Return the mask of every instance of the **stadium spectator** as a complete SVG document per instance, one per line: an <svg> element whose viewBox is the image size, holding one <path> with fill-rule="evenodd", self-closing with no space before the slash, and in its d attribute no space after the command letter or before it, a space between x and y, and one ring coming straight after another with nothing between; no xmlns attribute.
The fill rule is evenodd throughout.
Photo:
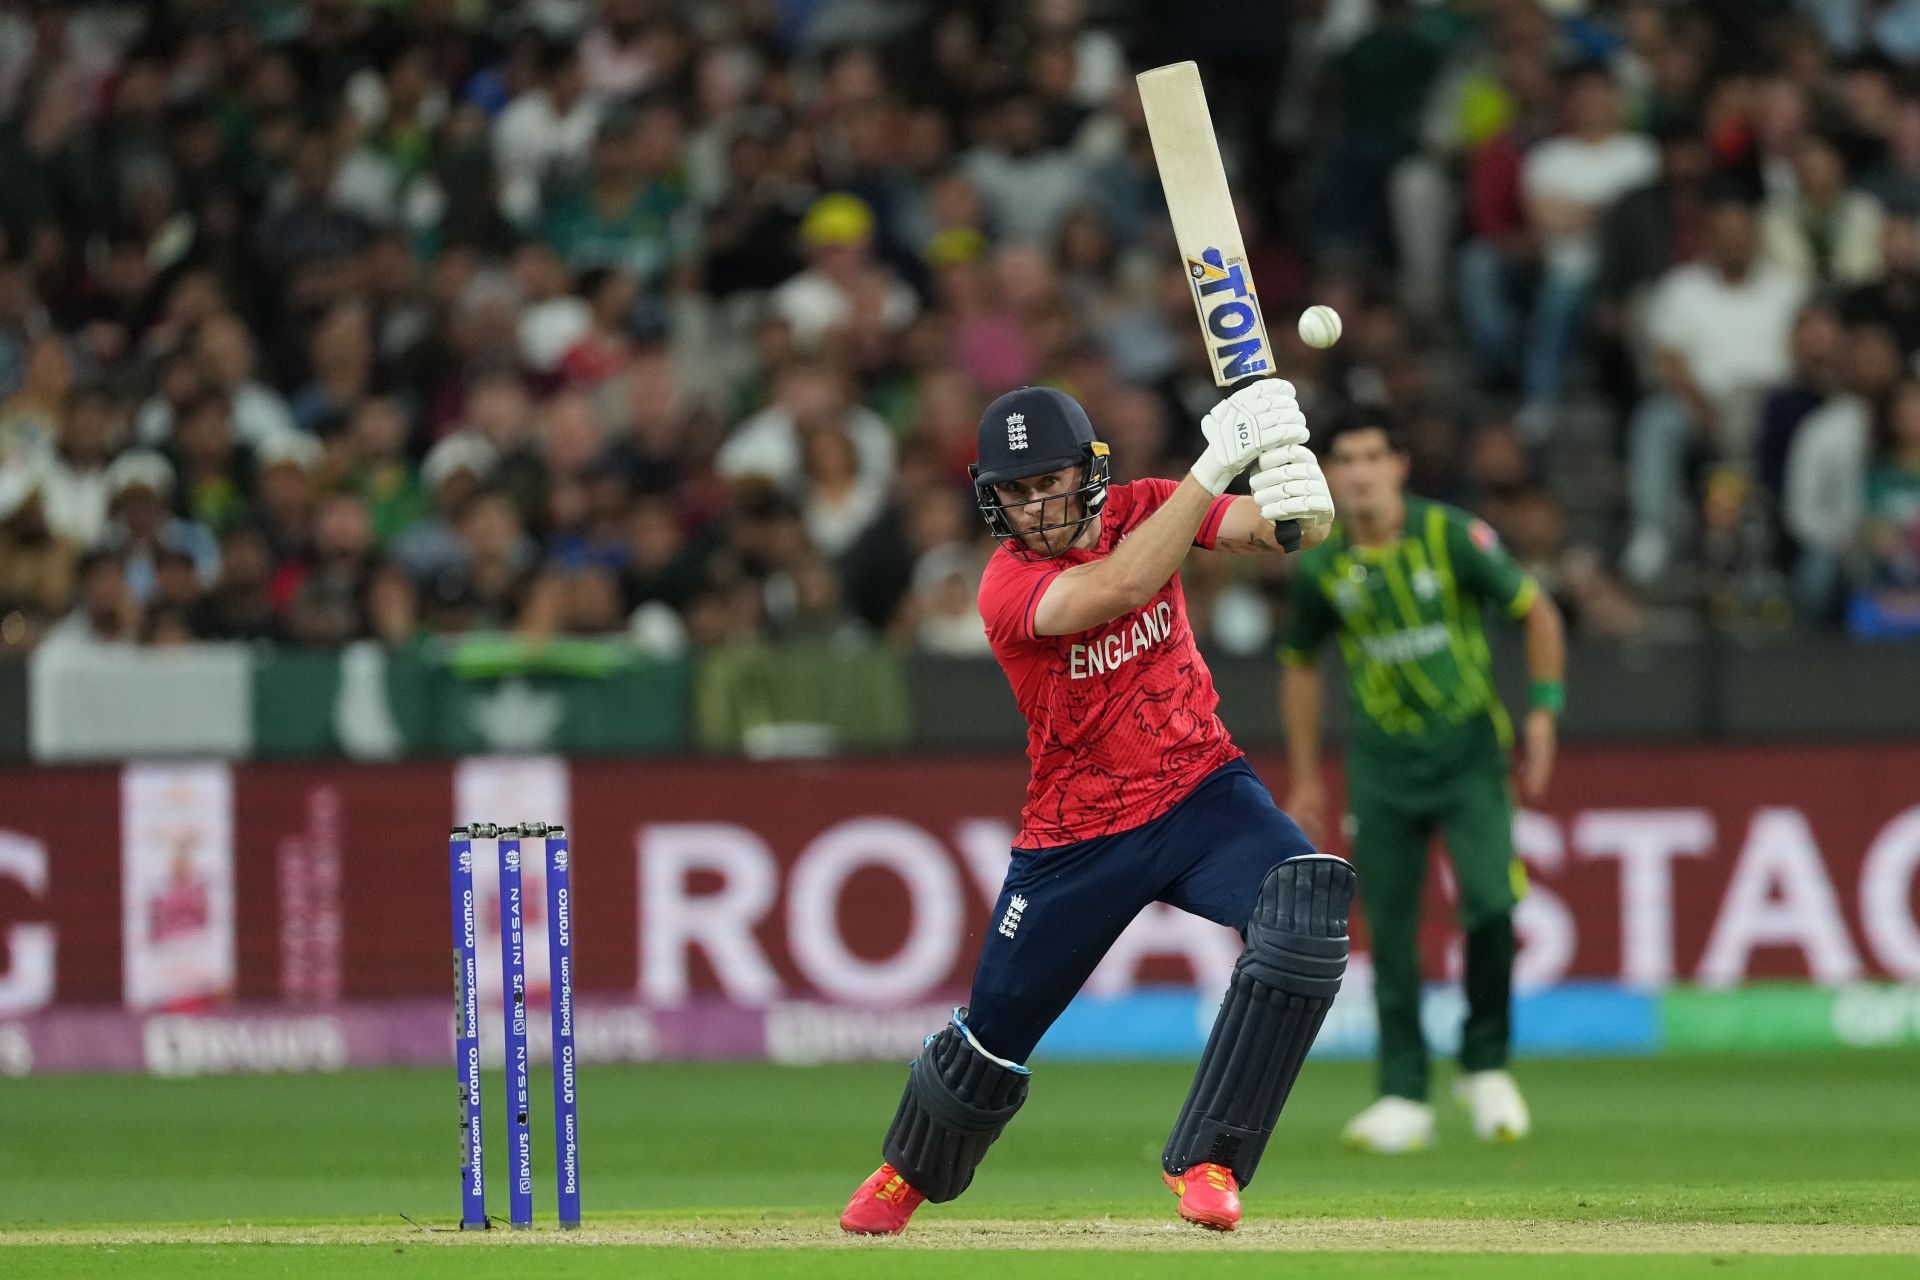
<svg viewBox="0 0 1920 1280"><path fill-rule="evenodd" d="M583 174L562 187L547 207L542 231L546 240L572 268L619 267L629 271L647 294L690 287L698 235L696 215L677 170L683 128L675 105L665 100L652 100L634 112L609 114L598 126Z"/></svg>
<svg viewBox="0 0 1920 1280"><path fill-rule="evenodd" d="M1882 270L1878 277L1861 283L1841 296L1841 313L1848 321L1876 321L1892 328L1902 351L1910 355L1920 351L1920 232L1912 212L1890 215L1882 224L1881 251Z"/></svg>
<svg viewBox="0 0 1920 1280"><path fill-rule="evenodd" d="M1780 524L1788 460L1794 441L1808 418L1841 390L1846 349L1846 331L1832 306L1817 301L1804 308L1795 321L1790 347L1791 376L1768 391L1761 408L1755 458L1756 478L1772 512L1775 536L1786 540L1777 550L1776 559L1786 566L1794 562L1796 549Z"/></svg>
<svg viewBox="0 0 1920 1280"><path fill-rule="evenodd" d="M549 380L558 370L564 355L587 333L593 318L592 308L574 287L574 277L550 246L538 241L520 245L513 255L513 279L519 301L520 314L517 323L517 349L520 362L536 376ZM605 267L581 274L582 291L589 275L607 275Z"/></svg>
<svg viewBox="0 0 1920 1280"><path fill-rule="evenodd" d="M1641 403L1630 426L1630 502L1634 531L1622 561L1629 578L1642 586L1654 581L1666 570L1684 505L1688 458L1697 450L1739 462L1750 456L1761 395L1788 373L1790 329L1804 292L1801 285L1759 259L1754 213L1738 195L1721 193L1710 210L1706 258L1669 270L1658 284L1648 312L1648 335L1658 363L1661 387Z"/></svg>
<svg viewBox="0 0 1920 1280"><path fill-rule="evenodd" d="M243 320L230 313L211 317L201 325L193 341L204 386L228 398L236 437L243 443L258 451L278 437L296 433L299 428L282 395L258 379L256 345ZM164 428L152 428L142 438L165 437L171 424Z"/></svg>
<svg viewBox="0 0 1920 1280"><path fill-rule="evenodd" d="M0 470L0 622L0 649L29 648L66 609L73 592L80 549L74 542L56 534L47 522L41 476L32 469L21 467Z"/></svg>
<svg viewBox="0 0 1920 1280"><path fill-rule="evenodd" d="M1920 634L1920 382L1903 380L1878 424L1873 457L1866 474L1864 568L1861 586L1848 611L1847 623L1853 634L1874 637L1912 637Z"/></svg>
<svg viewBox="0 0 1920 1280"><path fill-rule="evenodd" d="M1124 52L1163 40L1170 18L1143 4L717 6L662 0L522 7L329 3L180 24L166 5L108 23L37 5L0 54L0 495L8 648L45 633L171 642L193 635L397 644L481 626L654 637L663 647L850 633L964 650L963 580L986 542L963 489L978 408L997 391L1040 380L1071 387L1140 474L1164 471L1217 393L1193 335L1190 284L1171 261L1159 182ZM1901 599L1879 512L1897 414L1878 403L1920 349L1920 100L1902 66L1914 6L1853 2L1684 7L1637 0L1614 6L1326 4L1242 33L1238 48L1202 53L1270 325L1284 336L1295 306L1327 301L1348 319L1342 345L1324 354L1281 340L1281 363L1316 420L1354 397L1389 399L1414 428L1416 488L1477 504L1587 628L1606 635L1704 617L1691 603L1766 596L1766 573L1789 572L1808 621ZM1283 585L1195 562L1198 624L1242 641L1270 630ZM136 484L109 516L110 480L163 460L172 486L159 513ZM1615 562L1649 593L1645 609L1604 570ZM192 574L166 537L195 528Z"/></svg>
<svg viewBox="0 0 1920 1280"><path fill-rule="evenodd" d="M74 386L74 365L63 336L50 333L33 342L27 353L20 388L0 403L0 460L23 459L43 453L57 435L59 420Z"/></svg>
<svg viewBox="0 0 1920 1280"><path fill-rule="evenodd" d="M1655 284L1670 267L1697 257L1704 242L1713 159L1705 139L1684 128L1676 128L1661 141L1662 160L1659 178L1623 195L1608 214L1601 230L1599 260L1594 283L1596 358L1603 362L1610 396L1617 411L1630 412L1640 380L1639 363L1642 353L1633 349L1635 332L1645 331L1645 313Z"/></svg>
<svg viewBox="0 0 1920 1280"><path fill-rule="evenodd" d="M86 548L96 547L105 532L109 497L108 465L122 442L122 425L119 403L104 389L85 385L72 391L52 449L43 457L14 465L40 471L46 518L53 533Z"/></svg>
<svg viewBox="0 0 1920 1280"><path fill-rule="evenodd" d="M538 219L543 193L549 185L583 167L604 111L604 98L589 91L586 72L577 48L565 42L540 40L537 81L518 94L494 120L491 132L501 215L514 227L532 227Z"/></svg>
<svg viewBox="0 0 1920 1280"><path fill-rule="evenodd" d="M814 431L841 430L848 435L857 457L859 474L870 484L883 485L893 470L894 442L883 420L866 407L851 402L846 376L824 362L794 365L780 377L773 403L737 426L715 460L719 475L736 482L757 480L798 494L804 482L804 440Z"/></svg>
<svg viewBox="0 0 1920 1280"><path fill-rule="evenodd" d="M1071 152L1048 143L1046 117L1039 99L1029 91L1015 91L985 109L981 141L962 159L962 171L983 199L997 231L1011 241L1050 246L1065 213L1080 199L1087 178L1082 161Z"/></svg>
<svg viewBox="0 0 1920 1280"><path fill-rule="evenodd" d="M189 557L203 586L211 586L218 576L218 546L213 534L200 524L171 515L168 507L173 497L174 471L163 456L149 451L130 451L115 459L107 473L109 493L109 521L101 545L115 554L123 568L127 589L138 603L146 605L158 591L160 556L169 551Z"/></svg>
<svg viewBox="0 0 1920 1280"><path fill-rule="evenodd" d="M1800 139L1794 156L1794 184L1792 193L1774 192L1762 216L1763 257L1773 265L1804 284L1856 286L1881 274L1882 207L1876 198L1847 185L1846 163L1836 143L1816 133Z"/></svg>
<svg viewBox="0 0 1920 1280"><path fill-rule="evenodd" d="M343 458L337 470L337 481L343 491L354 494L365 504L371 519L375 540L384 547L425 517L429 509L416 472L407 455L408 427L401 404L389 397L372 397L358 402L339 437L343 445Z"/></svg>
<svg viewBox="0 0 1920 1280"><path fill-rule="evenodd" d="M374 546L371 522L360 499L341 493L326 498L316 510L310 550L299 571L286 612L287 633L292 643L311 646L338 646L364 634L368 625L362 609Z"/></svg>
<svg viewBox="0 0 1920 1280"><path fill-rule="evenodd" d="M1796 601L1805 613L1821 620L1836 612L1847 561L1860 535L1867 466L1875 422L1886 413L1902 376L1903 360L1890 329L1865 323L1850 330L1844 389L1807 416L1788 451L1784 478L1783 511L1785 524L1798 549L1794 582Z"/></svg>
<svg viewBox="0 0 1920 1280"><path fill-rule="evenodd" d="M337 433L357 407L376 390L375 352L368 309L360 300L349 298L333 303L315 323L307 350L308 380L290 396L287 407L296 427L311 434L328 435Z"/></svg>
<svg viewBox="0 0 1920 1280"><path fill-rule="evenodd" d="M1599 260L1601 225L1618 198L1651 180L1659 171L1659 155L1648 138L1623 129L1618 91L1606 70L1589 65L1575 71L1562 89L1564 132L1537 145L1525 158L1520 176L1529 237L1539 253L1539 276L1524 339L1521 375L1523 432L1537 442L1550 431L1563 386L1566 362L1584 325ZM1512 291L1508 280L1506 290L1494 290L1496 299ZM1520 327L1508 320L1509 331Z"/></svg>
<svg viewBox="0 0 1920 1280"><path fill-rule="evenodd" d="M220 576L214 587L197 601L190 618L194 633L202 639L267 641L283 639L284 635L271 593L274 564L272 552L264 536L254 527L244 526L226 533L220 548Z"/></svg>
<svg viewBox="0 0 1920 1280"><path fill-rule="evenodd" d="M870 291L876 296L879 320L887 333L897 332L913 319L917 306L913 294L872 258L876 227L872 209L856 195L834 193L823 197L809 209L799 228L808 256L808 267L776 287L767 299L773 311L789 325L796 341L806 350L816 350L831 333L851 326L863 295Z"/></svg>
<svg viewBox="0 0 1920 1280"><path fill-rule="evenodd" d="M1379 6L1378 21L1352 41L1329 68L1343 126L1331 149L1320 209L1323 239L1331 253L1356 256L1386 250L1391 243L1389 184L1394 169L1415 147L1422 108L1444 55L1419 23L1411 0L1387 0Z"/></svg>
<svg viewBox="0 0 1920 1280"><path fill-rule="evenodd" d="M83 556L76 573L77 588L74 608L49 629L41 642L42 649L82 648L104 644L131 643L138 638L142 615L139 603L128 588L121 563L110 551L96 549Z"/></svg>
<svg viewBox="0 0 1920 1280"><path fill-rule="evenodd" d="M1920 98L1908 94L1900 98L1889 123L1885 154L1879 164L1867 172L1861 183L1862 189L1879 201L1889 213L1910 216L1920 211Z"/></svg>
<svg viewBox="0 0 1920 1280"><path fill-rule="evenodd" d="M914 567L910 592L900 611L898 627L903 638L921 650L952 657L981 657L991 652L976 601L986 556L976 544L957 542L934 547L922 555Z"/></svg>

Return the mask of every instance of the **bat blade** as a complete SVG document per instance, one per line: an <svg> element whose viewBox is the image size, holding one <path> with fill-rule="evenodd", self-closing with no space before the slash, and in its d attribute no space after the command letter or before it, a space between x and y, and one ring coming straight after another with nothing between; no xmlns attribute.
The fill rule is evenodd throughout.
<svg viewBox="0 0 1920 1280"><path fill-rule="evenodd" d="M1274 371L1272 350L1261 312L1197 65L1190 61L1149 69L1136 77L1155 158L1216 384L1223 387Z"/></svg>

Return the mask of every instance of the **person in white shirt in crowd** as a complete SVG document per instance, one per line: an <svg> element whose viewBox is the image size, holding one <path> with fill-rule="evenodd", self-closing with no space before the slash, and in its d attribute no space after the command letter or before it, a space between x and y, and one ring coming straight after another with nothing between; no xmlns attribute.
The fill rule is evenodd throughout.
<svg viewBox="0 0 1920 1280"><path fill-rule="evenodd" d="M982 657L992 652L976 598L986 559L977 545L951 541L928 550L914 565L909 594L900 616L903 635L920 651L951 657Z"/></svg>
<svg viewBox="0 0 1920 1280"><path fill-rule="evenodd" d="M517 96L500 114L493 125L492 140L500 213L512 226L531 227L539 220L545 186L555 173L583 168L603 113L603 98L591 92L578 50L571 44L551 40L541 48L539 84Z"/></svg>
<svg viewBox="0 0 1920 1280"><path fill-rule="evenodd" d="M836 427L846 432L858 456L861 483L884 486L893 475L895 448L892 432L877 414L852 399L845 374L829 364L801 363L784 370L777 383L773 403L740 423L721 447L714 464L718 474L733 483L757 479L775 485L797 499L804 494L803 438L808 431Z"/></svg>
<svg viewBox="0 0 1920 1280"><path fill-rule="evenodd" d="M513 276L523 298L517 325L519 354L524 364L543 375L553 373L569 349L589 332L594 318L589 302L571 289L572 277L552 246L536 241L521 245L514 254Z"/></svg>
<svg viewBox="0 0 1920 1280"><path fill-rule="evenodd" d="M463 511L492 479L499 463L498 453L487 440L470 432L458 432L440 441L426 454L420 477L432 503L432 515L407 527L390 545L391 556L418 582L426 582L435 575L458 565L465 552L458 528Z"/></svg>
<svg viewBox="0 0 1920 1280"><path fill-rule="evenodd" d="M35 339L28 349L20 383L14 393L0 402L0 465L32 455L43 454L57 434L58 424L76 382L74 355L64 335L48 332Z"/></svg>
<svg viewBox="0 0 1920 1280"><path fill-rule="evenodd" d="M111 519L101 544L115 553L122 563L128 589L143 607L153 599L158 581L158 566L162 551L180 552L191 558L202 590L210 589L218 579L220 563L218 540L204 525L172 515L169 509L175 483L174 469L161 454L145 450L131 450L118 456L108 468Z"/></svg>
<svg viewBox="0 0 1920 1280"><path fill-rule="evenodd" d="M298 433L298 426L284 398L256 378L256 347L245 323L236 316L226 312L204 322L193 341L206 384L230 398L235 436L243 443L257 451L278 435Z"/></svg>
<svg viewBox="0 0 1920 1280"><path fill-rule="evenodd" d="M1054 244L1059 224L1069 209L1086 197L1089 175L1082 160L1066 150L1046 148L1046 122L1038 101L1029 91L1008 94L995 108L987 139L969 151L962 161L961 171L978 191L991 212L993 223L1007 240L1042 245Z"/></svg>
<svg viewBox="0 0 1920 1280"><path fill-rule="evenodd" d="M1799 6L1818 23L1823 40L1840 56L1851 57L1878 53L1900 62L1911 62L1920 57L1920 0L1799 0Z"/></svg>
<svg viewBox="0 0 1920 1280"><path fill-rule="evenodd" d="M1634 530L1621 565L1632 581L1644 587L1665 572L1685 508L1684 487L1688 458L1701 449L1737 465L1749 464L1761 396L1790 373L1790 337L1806 289L1787 274L1760 260L1755 214L1739 195L1722 189L1712 197L1705 258L1670 269L1657 285L1648 312L1648 342L1655 354L1661 387L1642 401L1629 426L1628 451L1629 503Z"/></svg>
<svg viewBox="0 0 1920 1280"><path fill-rule="evenodd" d="M802 443L806 489L801 513L812 547L830 558L843 554L879 515L887 502L888 490L883 481L860 471L858 451L845 427L826 421L806 431Z"/></svg>
<svg viewBox="0 0 1920 1280"><path fill-rule="evenodd" d="M1605 215L1621 196L1654 180L1660 173L1660 151L1650 138L1623 129L1620 97L1610 72L1601 65L1586 65L1570 73L1562 95L1566 131L1539 144L1527 155L1521 175L1529 226L1538 244L1540 279L1527 335L1522 375L1525 402L1519 422L1528 437L1537 442L1548 433L1563 384L1567 360L1583 326L1599 261L1599 234Z"/></svg>
<svg viewBox="0 0 1920 1280"><path fill-rule="evenodd" d="M631 96L645 90L659 72L649 38L648 19L653 6L646 0L604 0L596 6L598 18L581 39L580 58L587 84L594 92L617 97Z"/></svg>
<svg viewBox="0 0 1920 1280"><path fill-rule="evenodd" d="M1883 267L1881 248L1884 211L1878 199L1849 185L1845 159L1832 139L1811 133L1799 141L1794 154L1797 191L1790 195L1776 194L1768 200L1760 222L1763 259L1806 284L1862 285L1880 277Z"/></svg>
<svg viewBox="0 0 1920 1280"><path fill-rule="evenodd" d="M919 309L913 292L874 257L875 219L872 210L859 196L832 192L813 203L801 223L800 234L809 266L774 289L768 299L772 311L790 324L795 340L803 347L814 351L827 333L847 327L855 317L856 295L871 286L881 290L881 320L889 332L899 332L910 323Z"/></svg>
<svg viewBox="0 0 1920 1280"><path fill-rule="evenodd" d="M72 393L65 416L59 426L54 449L37 464L46 520L53 533L83 548L95 547L105 532L110 494L107 466L125 431L121 401L103 388L81 386Z"/></svg>
<svg viewBox="0 0 1920 1280"><path fill-rule="evenodd" d="M1845 347L1845 388L1809 413L1794 436L1787 455L1782 494L1782 524L1798 546L1792 586L1796 605L1809 616L1823 618L1834 615L1848 557L1855 548L1864 517L1865 482L1876 421L1888 412L1905 371L1905 360L1893 331L1883 324L1869 322L1850 326Z"/></svg>
<svg viewBox="0 0 1920 1280"><path fill-rule="evenodd" d="M123 566L113 553L98 549L83 556L75 573L78 584L74 606L62 619L47 630L38 647L43 659L59 652L98 645L132 643L138 639L142 616L141 607L128 589Z"/></svg>
<svg viewBox="0 0 1920 1280"><path fill-rule="evenodd" d="M1089 26L1086 0L1035 0L1032 6L1031 21L1040 38L1068 41L1074 56L1074 72L1071 94L1073 100L1087 108L1097 108L1111 97L1115 87L1129 76L1124 46L1113 31Z"/></svg>

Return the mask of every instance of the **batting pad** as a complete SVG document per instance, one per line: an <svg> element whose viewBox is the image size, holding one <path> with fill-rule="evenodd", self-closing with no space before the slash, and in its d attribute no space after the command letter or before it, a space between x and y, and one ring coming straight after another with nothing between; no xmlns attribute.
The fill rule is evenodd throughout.
<svg viewBox="0 0 1920 1280"><path fill-rule="evenodd" d="M930 1200L937 1203L953 1200L965 1191L988 1150L1026 1099L1030 1074L1026 1068L991 1056L968 1033L959 1010L950 1024L924 1042L922 1052L910 1068L908 1083L883 1145L884 1159Z"/></svg>
<svg viewBox="0 0 1920 1280"><path fill-rule="evenodd" d="M1357 876L1349 862L1316 853L1287 860L1267 873L1247 929L1247 947L1238 961L1188 1095L1163 1154L1163 1168L1174 1176L1201 1162L1230 1168L1242 1188L1248 1185L1308 1051L1342 982L1350 947L1346 927Z"/></svg>

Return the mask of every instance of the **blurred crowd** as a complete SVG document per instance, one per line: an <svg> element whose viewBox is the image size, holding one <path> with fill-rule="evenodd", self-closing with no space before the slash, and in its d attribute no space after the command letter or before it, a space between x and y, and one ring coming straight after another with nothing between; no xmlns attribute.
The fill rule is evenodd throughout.
<svg viewBox="0 0 1920 1280"><path fill-rule="evenodd" d="M1415 489L1482 513L1590 634L1630 635L1665 617L1920 635L1920 0L1214 0L1205 14L1134 0L360 0L11 3L0 22L0 646L243 638L319 646L472 632L622 634L667 651L766 637L881 638L953 655L985 650L972 595L991 547L965 479L980 408L1001 390L1046 381L1079 396L1115 453L1117 479L1183 473L1213 388L1166 217L1131 72L1187 56L1201 61L1270 326L1311 418L1357 400L1390 404L1406 427ZM1283 605L1286 562L1198 554L1188 573L1197 629L1229 652L1268 652ZM1291 320L1310 301L1340 309L1348 337L1327 353L1299 344Z"/></svg>

